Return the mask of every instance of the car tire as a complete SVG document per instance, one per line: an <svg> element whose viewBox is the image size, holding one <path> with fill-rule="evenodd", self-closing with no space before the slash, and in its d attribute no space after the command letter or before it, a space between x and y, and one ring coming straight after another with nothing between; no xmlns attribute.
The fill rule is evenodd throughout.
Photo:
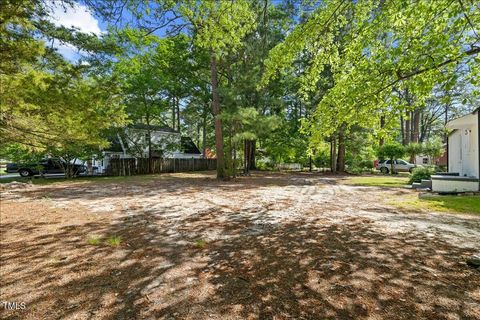
<svg viewBox="0 0 480 320"><path fill-rule="evenodd" d="M385 167L381 167L380 170L383 174L388 174L389 173L389 169Z"/></svg>
<svg viewBox="0 0 480 320"><path fill-rule="evenodd" d="M21 177L28 177L34 174L29 170L27 169L21 169L17 172L19 173Z"/></svg>

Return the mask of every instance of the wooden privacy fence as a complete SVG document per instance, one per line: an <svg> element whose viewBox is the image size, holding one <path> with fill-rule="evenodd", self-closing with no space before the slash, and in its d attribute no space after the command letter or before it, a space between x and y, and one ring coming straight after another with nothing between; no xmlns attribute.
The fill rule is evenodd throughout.
<svg viewBox="0 0 480 320"><path fill-rule="evenodd" d="M196 159L192 158L186 159L173 158L165 159L157 158L151 159L151 171L149 172L149 158L127 158L125 159L110 159L106 170L106 174L112 176L123 176L138 175L152 173L168 173L193 171L212 170L216 169L216 159Z"/></svg>

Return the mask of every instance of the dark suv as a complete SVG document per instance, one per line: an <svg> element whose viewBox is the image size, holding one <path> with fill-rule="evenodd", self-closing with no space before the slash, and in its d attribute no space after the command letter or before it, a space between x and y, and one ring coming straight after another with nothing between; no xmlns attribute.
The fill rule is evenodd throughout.
<svg viewBox="0 0 480 320"><path fill-rule="evenodd" d="M64 173L64 169L67 165L65 161L59 159L52 158L48 159L44 159L36 163L24 164L7 163L6 167L6 171L9 173L19 173L21 177L26 177L41 174L39 173L45 174ZM76 164L72 164L73 174L77 175L86 171L86 167L84 165Z"/></svg>

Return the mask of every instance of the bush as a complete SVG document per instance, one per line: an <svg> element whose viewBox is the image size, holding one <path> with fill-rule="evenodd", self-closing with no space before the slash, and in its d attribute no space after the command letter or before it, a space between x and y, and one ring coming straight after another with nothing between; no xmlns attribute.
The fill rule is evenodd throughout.
<svg viewBox="0 0 480 320"><path fill-rule="evenodd" d="M368 169L373 169L374 167L374 161L372 160L361 160L359 164L360 167Z"/></svg>
<svg viewBox="0 0 480 320"><path fill-rule="evenodd" d="M271 159L267 158L261 158L256 161L256 169L259 170L274 170L275 168L275 164Z"/></svg>
<svg viewBox="0 0 480 320"><path fill-rule="evenodd" d="M445 165L438 165L437 168L437 172L448 172L448 167Z"/></svg>
<svg viewBox="0 0 480 320"><path fill-rule="evenodd" d="M356 174L360 174L366 172L371 172L374 167L374 162L371 160L359 160L361 161L354 162L350 165L348 166L347 170L349 173Z"/></svg>
<svg viewBox="0 0 480 320"><path fill-rule="evenodd" d="M357 166L350 166L352 167L348 167L347 172L351 173L352 174L361 174L367 171L369 171L365 169L365 168Z"/></svg>
<svg viewBox="0 0 480 320"><path fill-rule="evenodd" d="M410 177L409 184L411 184L415 182L419 183L422 179L426 180L430 179L431 175L436 171L432 168L426 167L419 167L414 169L413 169L412 173Z"/></svg>

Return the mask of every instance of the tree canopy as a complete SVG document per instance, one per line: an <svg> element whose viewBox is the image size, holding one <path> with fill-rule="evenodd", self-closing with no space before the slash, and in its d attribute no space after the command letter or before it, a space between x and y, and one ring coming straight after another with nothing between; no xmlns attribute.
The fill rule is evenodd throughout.
<svg viewBox="0 0 480 320"><path fill-rule="evenodd" d="M87 157L108 148L111 138L132 124L163 126L192 138L205 155L216 154L218 179L234 176L241 167L245 174L258 167L273 169L277 163L292 162L340 171L368 168L383 145L395 143L406 146L411 157L427 150L426 146L435 142L436 149L447 138L445 123L452 118L470 111L479 103L480 8L472 1L460 0L416 1L384 0L264 1L158 1L88 0L81 1L102 22L104 31L98 34L84 33L74 27L53 24L50 15L55 7L74 8L80 1L64 0L55 2L6 0L1 2L0 21L0 117L1 149L13 151L13 147L30 153L53 154L69 157ZM76 48L79 56L76 60L66 58L56 49L59 43Z"/></svg>

